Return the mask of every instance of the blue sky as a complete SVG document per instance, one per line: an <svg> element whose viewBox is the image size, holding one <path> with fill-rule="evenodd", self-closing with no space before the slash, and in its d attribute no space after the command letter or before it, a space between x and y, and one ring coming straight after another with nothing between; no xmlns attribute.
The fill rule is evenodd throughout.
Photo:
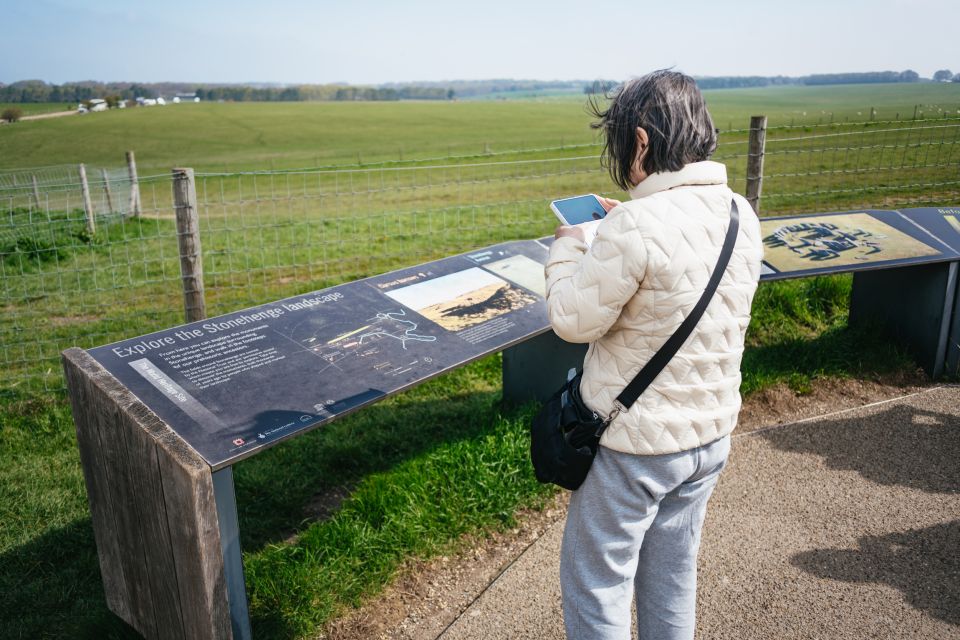
<svg viewBox="0 0 960 640"><path fill-rule="evenodd" d="M266 1L238 0L140 2L136 0L0 0L0 83L36 77L56 84L73 80L320 83L329 82L371 83L431 80L508 78L566 79L625 78L670 65L692 75L800 75L832 72L913 69L925 77L944 67L960 73L960 3L955 0L849 0L790 2L742 0L631 2L597 0L590 2L411 0Z"/></svg>

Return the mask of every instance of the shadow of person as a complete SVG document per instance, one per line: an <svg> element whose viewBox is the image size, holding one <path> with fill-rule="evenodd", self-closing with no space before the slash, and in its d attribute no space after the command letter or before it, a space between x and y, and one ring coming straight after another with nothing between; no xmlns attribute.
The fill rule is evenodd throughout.
<svg viewBox="0 0 960 640"><path fill-rule="evenodd" d="M867 416L844 416L795 425L788 429L773 429L761 435L781 451L821 455L831 469L856 471L869 480L884 485L898 485L934 493L950 493L960 491L960 416L920 409L904 404L897 404Z"/></svg>
<svg viewBox="0 0 960 640"><path fill-rule="evenodd" d="M791 557L791 564L818 577L849 582L886 584L902 592L909 605L951 624L960 626L960 521L954 521L925 528L876 536L866 536L858 539L858 550L836 549L823 549L799 553Z"/></svg>

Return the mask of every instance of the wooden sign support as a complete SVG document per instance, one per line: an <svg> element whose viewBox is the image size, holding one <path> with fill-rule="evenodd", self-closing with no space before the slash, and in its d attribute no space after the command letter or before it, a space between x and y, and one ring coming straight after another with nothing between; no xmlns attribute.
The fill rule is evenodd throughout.
<svg viewBox="0 0 960 640"><path fill-rule="evenodd" d="M215 473L199 455L86 352L73 347L62 354L108 607L146 638L201 639L251 638L246 607L231 468ZM242 594L240 605L235 610L230 607L230 596Z"/></svg>

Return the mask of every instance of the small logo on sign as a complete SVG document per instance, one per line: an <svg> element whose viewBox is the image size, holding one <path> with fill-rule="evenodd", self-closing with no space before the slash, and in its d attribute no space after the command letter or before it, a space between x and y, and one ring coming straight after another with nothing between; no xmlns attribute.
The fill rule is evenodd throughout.
<svg viewBox="0 0 960 640"><path fill-rule="evenodd" d="M243 438L237 438L232 441L235 446L242 446L245 442Z"/></svg>

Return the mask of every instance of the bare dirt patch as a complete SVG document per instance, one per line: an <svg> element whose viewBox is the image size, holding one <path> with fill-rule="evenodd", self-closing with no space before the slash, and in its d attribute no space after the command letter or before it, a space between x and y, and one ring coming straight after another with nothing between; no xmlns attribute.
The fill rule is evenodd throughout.
<svg viewBox="0 0 960 640"><path fill-rule="evenodd" d="M565 517L568 493L562 492L543 511L525 511L517 515L517 525L513 530L462 540L461 552L431 560L410 562L401 570L397 579L379 596L327 625L316 638L327 640L434 640L469 607L472 602L521 554L552 525ZM744 433L765 427L804 419L913 393L933 385L921 371L879 377L869 380L839 379L815 380L809 393L798 394L784 384L753 394L744 401L737 433Z"/></svg>
<svg viewBox="0 0 960 640"><path fill-rule="evenodd" d="M736 433L742 433L765 427L804 419L916 392L933 384L921 370L910 372L901 372L872 379L831 379L814 381L810 393L798 394L783 383L753 394L744 400Z"/></svg>

